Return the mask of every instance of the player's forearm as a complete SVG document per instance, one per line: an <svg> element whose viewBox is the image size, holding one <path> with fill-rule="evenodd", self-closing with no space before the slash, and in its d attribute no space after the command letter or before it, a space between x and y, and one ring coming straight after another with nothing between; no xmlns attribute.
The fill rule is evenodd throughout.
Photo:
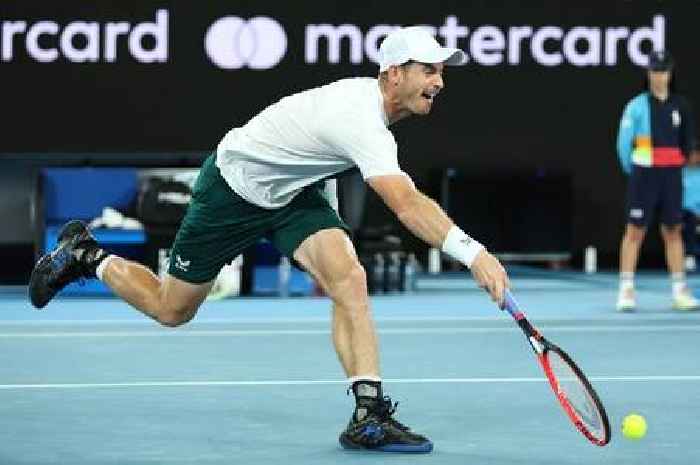
<svg viewBox="0 0 700 465"><path fill-rule="evenodd" d="M370 177L368 182L400 220L412 233L432 246L438 248L451 257L470 268L484 249L483 245L456 226L441 208L432 200L417 190L409 178L402 175L387 175Z"/></svg>
<svg viewBox="0 0 700 465"><path fill-rule="evenodd" d="M397 216L404 226L415 235L433 247L441 247L450 229L454 224L436 202L418 191L415 191L409 202L406 202L401 211L396 212Z"/></svg>
<svg viewBox="0 0 700 465"><path fill-rule="evenodd" d="M476 258L484 248L482 244L472 238L455 225L442 209L433 200L416 190L396 213L401 222L415 235L434 247L440 248L443 252L470 268Z"/></svg>

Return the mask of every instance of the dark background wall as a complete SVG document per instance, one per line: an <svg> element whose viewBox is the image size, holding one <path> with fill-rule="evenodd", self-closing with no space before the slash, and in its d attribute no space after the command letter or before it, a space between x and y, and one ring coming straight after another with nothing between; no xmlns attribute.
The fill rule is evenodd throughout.
<svg viewBox="0 0 700 465"><path fill-rule="evenodd" d="M663 44L677 58L679 87L696 105L699 99L696 26L700 5L697 1L525 2L488 1L384 2L280 2L259 0L216 2L167 1L117 2L2 2L0 20L6 35L0 35L0 80L2 84L0 156L9 171L9 160L31 160L34 167L50 163L130 163L153 152L173 154L164 164L190 164L197 159L180 155L210 151L229 128L243 123L261 109L286 94L347 76L376 75L376 67L362 52L359 63L351 63L351 39L341 41L339 63L329 63L327 43L322 39L317 63L305 63L306 32L308 24L354 25L364 35L376 25L426 24L441 27L451 15L469 34L456 42L469 53L475 29L490 24L507 34L510 27L531 26L535 31L546 26L561 27L565 35L577 26L601 29L603 58L606 27L651 28L657 15L663 16ZM433 190L435 173L452 166L472 177L507 178L514 173L570 173L573 187L572 224L572 252L578 254L588 243L598 246L603 264L614 265L622 225L625 179L618 167L613 143L623 105L640 90L644 70L630 59L625 38L616 46L617 62L575 67L566 57L560 66L545 66L533 59L528 38L518 47L522 59L516 64L506 62L491 66L474 61L446 72L446 86L429 117L403 121L392 127L399 143L401 163L421 187ZM267 69L221 69L212 64L205 50L206 28L223 16L273 18L285 31L287 48L279 63ZM126 36L118 37L113 61L105 52L106 22L127 22L132 30L139 23L156 21L158 9L167 10L167 20L158 24L165 36L145 35L139 46L147 52L167 49L167 55L147 64L132 56ZM26 31L15 36L11 45L6 38L9 24L25 20L27 30L40 21L56 22L59 34L39 36L38 47L59 52L55 61L41 63L28 52ZM276 33L249 26L232 31L230 40L238 43L237 54L254 62L278 42ZM72 48L84 51L96 44L96 54L83 63L71 62L59 45L61 32L75 21L96 22L100 36L95 44L84 35L73 37ZM652 237L644 252L651 261L660 254L659 243ZM370 217L377 220L387 213L370 198ZM12 196L18 185L2 182L0 196ZM544 44L546 53L560 52L562 43L550 40ZM580 55L589 47L584 39L576 43ZM15 213L17 206L2 204L4 211ZM647 53L653 44L644 40L642 50ZM548 231L522 231L526 234L544 234ZM163 158L154 158L153 164L163 164Z"/></svg>

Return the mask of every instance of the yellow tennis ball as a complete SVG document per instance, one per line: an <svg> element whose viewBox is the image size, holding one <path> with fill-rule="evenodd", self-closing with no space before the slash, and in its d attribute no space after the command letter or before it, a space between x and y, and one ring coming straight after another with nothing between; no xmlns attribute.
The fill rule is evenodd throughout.
<svg viewBox="0 0 700 465"><path fill-rule="evenodd" d="M638 440L644 437L646 433L647 429L647 424L645 419L643 416L636 414L631 414L626 416L623 420L622 425L622 432L625 438L634 440Z"/></svg>

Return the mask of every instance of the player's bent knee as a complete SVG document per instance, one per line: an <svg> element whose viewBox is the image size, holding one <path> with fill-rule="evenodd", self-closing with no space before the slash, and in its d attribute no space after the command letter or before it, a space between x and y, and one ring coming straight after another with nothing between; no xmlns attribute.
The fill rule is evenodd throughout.
<svg viewBox="0 0 700 465"><path fill-rule="evenodd" d="M157 296L152 303L152 312L148 312L157 321L164 326L175 327L182 325L193 319L199 307L205 299L211 288L212 283L196 284L187 283L171 276L167 275L161 285Z"/></svg>
<svg viewBox="0 0 700 465"><path fill-rule="evenodd" d="M158 318L158 322L162 325L168 327L174 328L185 324L193 318L194 314L168 313L162 315Z"/></svg>
<svg viewBox="0 0 700 465"><path fill-rule="evenodd" d="M367 280L365 270L358 262L354 262L349 268L346 273L345 280L345 285L355 294L359 294L366 292L367 286Z"/></svg>
<svg viewBox="0 0 700 465"><path fill-rule="evenodd" d="M160 324L169 327L177 327L183 325L192 320L198 308L189 306L165 306L159 314L157 319Z"/></svg>

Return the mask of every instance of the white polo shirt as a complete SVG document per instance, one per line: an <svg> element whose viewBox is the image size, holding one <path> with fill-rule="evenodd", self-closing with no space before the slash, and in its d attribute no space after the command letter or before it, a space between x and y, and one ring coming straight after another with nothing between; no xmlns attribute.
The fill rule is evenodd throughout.
<svg viewBox="0 0 700 465"><path fill-rule="evenodd" d="M217 164L225 180L236 193L249 202L264 208L279 208L290 202L305 186L338 173L357 166L365 179L378 175L405 174L399 166L397 158L397 145L392 133L388 129L388 120L384 111L383 100L377 79L369 78L349 78L288 96L269 106L242 127L233 129L226 134L217 147Z"/></svg>

